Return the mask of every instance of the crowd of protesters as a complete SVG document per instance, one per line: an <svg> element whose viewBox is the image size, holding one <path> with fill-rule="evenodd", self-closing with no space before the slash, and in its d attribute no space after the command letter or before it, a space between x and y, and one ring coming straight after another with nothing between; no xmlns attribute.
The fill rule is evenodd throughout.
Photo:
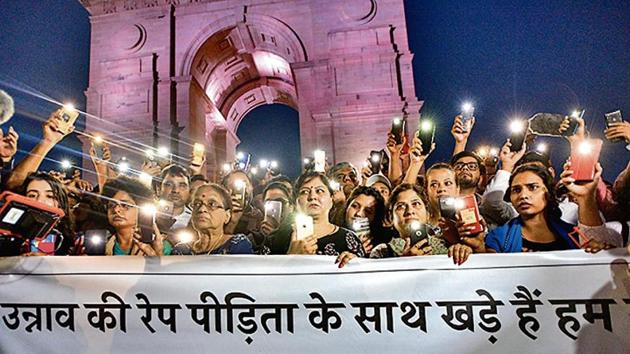
<svg viewBox="0 0 630 354"><path fill-rule="evenodd" d="M147 159L136 175L118 167L121 162L110 150L107 136L93 136L90 154L94 166L83 166L97 176L94 185L79 173L41 172L39 168L49 151L75 129L65 125L62 108L52 113L43 126L42 139L22 161L14 161L20 137L11 127L3 133L0 143L0 157L3 163L2 189L33 200L33 209L44 205L61 212L52 229L34 238L29 229L16 236L7 232L11 228L1 224L0 251L3 255L129 255L152 256L222 254L290 254L335 256L340 268L357 258L381 258L415 256L448 255L458 265L477 253L502 253L555 251L583 248L589 252L627 246L630 221L630 162L611 184L602 179L605 159L592 161L592 178L576 180L576 161L567 159L562 171L555 171L548 153L532 149L536 136L528 131L521 146L514 146L510 139L497 151L471 151L468 139L474 127L474 118L465 122L462 116L455 117L451 132L456 144L451 160L425 166L425 160L441 142L423 141L424 135L414 132L397 136L394 131L383 137L384 146L373 148L381 154L359 167L347 162L319 165L306 159L302 174L294 181L269 168L255 175L253 165L239 160L228 165L219 176L207 176L205 158L186 165L173 164L167 159ZM604 144L621 143L630 145L630 122L611 123L604 133ZM573 150L591 138L583 119L578 116L575 132L564 139L557 138L557 144L570 144ZM629 162L630 151L624 156L614 156ZM558 134L569 127L563 123Z"/></svg>

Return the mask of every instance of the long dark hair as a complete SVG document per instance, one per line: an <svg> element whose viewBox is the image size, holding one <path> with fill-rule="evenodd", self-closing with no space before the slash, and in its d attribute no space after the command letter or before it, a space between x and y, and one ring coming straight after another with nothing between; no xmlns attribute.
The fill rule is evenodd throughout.
<svg viewBox="0 0 630 354"><path fill-rule="evenodd" d="M548 219L559 219L562 214L558 202L556 198L555 185L553 178L549 172L548 169L542 166L533 164L526 164L518 167L511 176L509 182L510 186L503 197L506 202L511 202L511 187L515 176L527 172L535 173L542 181L547 190L545 194L547 203L545 210Z"/></svg>
<svg viewBox="0 0 630 354"><path fill-rule="evenodd" d="M64 185L55 178L44 172L36 172L28 175L17 192L25 197L29 184L34 181L44 181L49 184L53 193L54 197L57 201L59 209L63 210L65 215L54 228L63 235L63 239L55 252L58 255L66 255L73 244L75 239L74 224L73 218L69 208L68 195Z"/></svg>
<svg viewBox="0 0 630 354"><path fill-rule="evenodd" d="M352 192L346 202L344 210L344 217L349 207L356 198L361 195L372 196L375 200L375 215L373 220L370 224L370 230L371 234L376 241L372 244L376 245L384 242L388 242L390 240L382 240L386 237L383 226L386 214L386 207L385 202L381 194L375 189L371 187L361 186L357 186ZM349 228L352 228L352 225L345 225Z"/></svg>

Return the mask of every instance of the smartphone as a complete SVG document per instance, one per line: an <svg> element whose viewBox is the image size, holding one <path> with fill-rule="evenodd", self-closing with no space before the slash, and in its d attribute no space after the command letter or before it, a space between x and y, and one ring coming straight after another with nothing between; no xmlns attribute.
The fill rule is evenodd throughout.
<svg viewBox="0 0 630 354"><path fill-rule="evenodd" d="M110 236L109 231L104 229L95 229L93 230L86 230L85 233L83 243L87 255L104 255L108 239Z"/></svg>
<svg viewBox="0 0 630 354"><path fill-rule="evenodd" d="M324 173L325 171L326 154L325 151L321 150L318 150L314 151L314 171Z"/></svg>
<svg viewBox="0 0 630 354"><path fill-rule="evenodd" d="M605 118L606 128L608 128L609 129L611 124L614 123L621 123L623 120L620 109L616 111L608 113L605 114ZM612 143L624 141L624 139L620 138L616 138L609 141L614 142Z"/></svg>
<svg viewBox="0 0 630 354"><path fill-rule="evenodd" d="M234 198L240 201L241 201L241 206L245 206L246 195L246 191L247 185L245 181L238 179L240 180L235 180L231 189L231 193Z"/></svg>
<svg viewBox="0 0 630 354"><path fill-rule="evenodd" d="M466 108L469 108L464 110L461 113L462 132L465 133L469 132L470 129L472 124L472 120L474 115L474 107L471 106Z"/></svg>
<svg viewBox="0 0 630 354"><path fill-rule="evenodd" d="M372 173L373 174L377 174L381 172L382 162L382 157L383 159L382 152L380 151L376 151L372 150L370 153L369 162L370 169Z"/></svg>
<svg viewBox="0 0 630 354"><path fill-rule="evenodd" d="M465 226L473 226L475 227L470 231L475 234L483 231L483 227L481 223L481 219L475 195L467 195L459 198L460 202L460 208L458 211L461 218Z"/></svg>
<svg viewBox="0 0 630 354"><path fill-rule="evenodd" d="M30 241L30 252L37 253L43 253L47 255L54 255L56 248L57 235L55 233L51 233L41 238L35 238Z"/></svg>
<svg viewBox="0 0 630 354"><path fill-rule="evenodd" d="M586 139L581 142L573 145L571 148L571 155L570 160L571 164L571 168L574 172L573 177L576 182L588 182L594 180L595 168L600 156L603 141L599 139Z"/></svg>
<svg viewBox="0 0 630 354"><path fill-rule="evenodd" d="M52 207L21 195L6 191L0 194L0 234L5 235L11 235L16 238L25 239L43 238L50 234L55 226L66 214L61 209Z"/></svg>
<svg viewBox="0 0 630 354"><path fill-rule="evenodd" d="M421 155L428 155L432 145L434 143L435 133L435 124L428 120L420 120L419 123L418 137L422 143L422 151Z"/></svg>
<svg viewBox="0 0 630 354"><path fill-rule="evenodd" d="M75 123L79 115L79 111L73 108L62 106L61 116L62 120L59 126L59 130L64 133L67 133L69 130Z"/></svg>
<svg viewBox="0 0 630 354"><path fill-rule="evenodd" d="M174 208L174 203L170 201L166 200L160 200L158 203L158 212L162 218L163 217L173 218Z"/></svg>
<svg viewBox="0 0 630 354"><path fill-rule="evenodd" d="M249 169L251 161L251 154L249 153L239 153L236 158L235 161L235 168L243 171L247 171Z"/></svg>
<svg viewBox="0 0 630 354"><path fill-rule="evenodd" d="M282 217L282 209L283 205L281 201L270 200L265 203L264 209L265 213L264 216L264 220L268 220L270 219L274 220L276 224L280 224Z"/></svg>
<svg viewBox="0 0 630 354"><path fill-rule="evenodd" d="M516 129L512 130L512 132L510 136L510 142L511 144L510 151L514 152L518 152L522 149L525 142L525 137L528 130L528 124L524 124L524 126L520 129L516 130Z"/></svg>
<svg viewBox="0 0 630 354"><path fill-rule="evenodd" d="M194 143L193 148L193 157L191 163L193 165L197 166L201 166L203 162L205 151L205 146L202 144L198 143Z"/></svg>
<svg viewBox="0 0 630 354"><path fill-rule="evenodd" d="M457 211L462 207L462 201L457 197L440 197L439 202L440 213L443 218L451 220L455 220Z"/></svg>
<svg viewBox="0 0 630 354"><path fill-rule="evenodd" d="M310 216L300 214L296 216L295 220L296 222L296 236L298 240L302 240L314 234L313 218Z"/></svg>
<svg viewBox="0 0 630 354"><path fill-rule="evenodd" d="M424 239L428 238L430 229L427 224L421 223L412 222L409 226L408 225L411 237L411 244L412 246L416 244Z"/></svg>
<svg viewBox="0 0 630 354"><path fill-rule="evenodd" d="M102 143L98 143L92 142L92 145L97 158L101 160L103 159L104 152Z"/></svg>
<svg viewBox="0 0 630 354"><path fill-rule="evenodd" d="M156 212L150 212L140 209L138 215L138 225L140 229L141 242L146 243L152 243L155 239L153 225L155 222Z"/></svg>
<svg viewBox="0 0 630 354"><path fill-rule="evenodd" d="M402 144L403 142L403 137L405 133L406 123L406 121L402 119L397 118L395 119L394 119L392 123L391 132L393 135L397 145Z"/></svg>
<svg viewBox="0 0 630 354"><path fill-rule="evenodd" d="M352 223L352 228L362 242L369 238L370 232L370 226L369 219L365 217L354 217Z"/></svg>

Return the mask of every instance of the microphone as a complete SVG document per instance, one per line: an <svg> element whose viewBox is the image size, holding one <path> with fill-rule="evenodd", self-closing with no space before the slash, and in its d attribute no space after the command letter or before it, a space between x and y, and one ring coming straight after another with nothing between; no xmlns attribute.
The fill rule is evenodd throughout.
<svg viewBox="0 0 630 354"><path fill-rule="evenodd" d="M2 90L0 90L0 126L10 120L14 113L14 103L13 99L9 94Z"/></svg>

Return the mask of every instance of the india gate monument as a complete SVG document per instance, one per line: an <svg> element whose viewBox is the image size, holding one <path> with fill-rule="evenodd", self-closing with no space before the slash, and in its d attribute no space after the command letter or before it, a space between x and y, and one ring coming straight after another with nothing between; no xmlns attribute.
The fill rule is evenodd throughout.
<svg viewBox="0 0 630 354"><path fill-rule="evenodd" d="M299 112L301 150L304 157L317 148L326 150L329 162L349 161L359 165L369 153L370 147L382 145L394 117L406 117L411 121L417 120L422 103L416 98L412 70L412 54L409 49L403 0L79 0L91 15L91 43L90 62L86 130L114 133L139 144L169 146L178 156L189 156L193 142L203 142L206 146L209 173L213 174L220 163L233 158L239 139L235 133L248 112L261 105L280 103L291 107ZM83 144L86 154L89 144Z"/></svg>

